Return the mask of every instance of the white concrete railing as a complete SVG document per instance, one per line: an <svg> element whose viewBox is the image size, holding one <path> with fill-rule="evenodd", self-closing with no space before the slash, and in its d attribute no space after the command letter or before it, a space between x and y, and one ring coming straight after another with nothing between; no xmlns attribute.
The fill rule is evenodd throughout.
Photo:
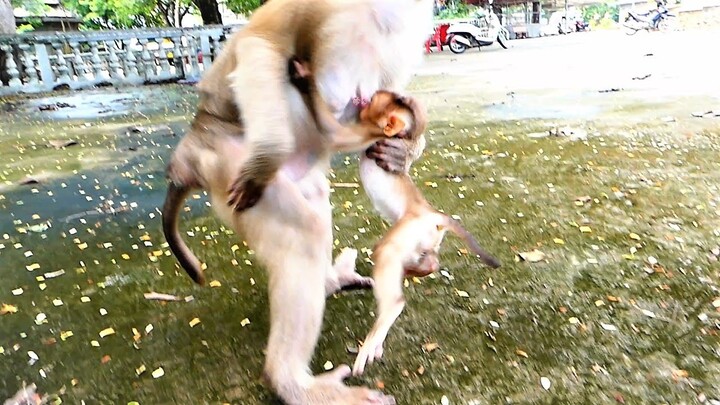
<svg viewBox="0 0 720 405"><path fill-rule="evenodd" d="M46 92L61 89L77 89L105 85L120 86L183 80L197 80L218 55L227 35L242 27L236 26L210 26L182 29L158 29L41 33L14 35L0 35L0 95Z"/></svg>

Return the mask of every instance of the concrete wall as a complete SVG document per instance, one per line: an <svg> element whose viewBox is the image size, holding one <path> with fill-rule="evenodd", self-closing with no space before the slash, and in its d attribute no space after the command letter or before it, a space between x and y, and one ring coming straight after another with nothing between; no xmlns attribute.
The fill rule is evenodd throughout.
<svg viewBox="0 0 720 405"><path fill-rule="evenodd" d="M101 85L127 85L170 81L198 79L204 70L208 68L221 49L227 35L242 26L207 26L187 29L159 29L71 32L37 33L14 35L0 35L0 54L4 54L4 63L0 72L3 82L0 86L0 95L22 93L35 93L67 88L78 89Z"/></svg>

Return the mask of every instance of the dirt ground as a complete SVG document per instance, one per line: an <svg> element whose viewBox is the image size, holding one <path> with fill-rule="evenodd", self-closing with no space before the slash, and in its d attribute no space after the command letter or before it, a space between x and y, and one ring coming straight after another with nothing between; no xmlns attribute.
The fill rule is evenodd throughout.
<svg viewBox="0 0 720 405"><path fill-rule="evenodd" d="M386 341L384 360L348 383L370 385L395 395L399 404L682 404L701 403L720 404L720 220L719 195L720 82L712 53L720 30L659 33L592 32L510 42L510 49L486 48L455 55L449 52L430 54L408 89L428 106L431 120L425 154L414 166L413 177L434 206L456 216L504 266L491 271L463 253L459 241L449 238L442 249L442 271L431 278L406 282L407 306ZM9 398L25 384L36 383L39 393L57 395L65 403L276 403L259 379L268 327L266 277L240 239L211 216L203 193L191 197L183 219L189 245L207 264L212 287L195 287L173 259L161 234L158 207L163 199L165 162L191 118L196 99L192 86L166 85L3 100L0 117L0 272L0 399ZM337 250L348 245L361 251L358 268L369 275L369 249L388 227L373 212L357 181L356 156L337 156L331 173ZM355 360L351 352L373 324L374 299L369 291L341 294L328 300L323 334L311 367L315 371ZM147 301L142 294L152 291L175 294L179 302ZM73 140L78 143L58 149L46 146L50 140Z"/></svg>

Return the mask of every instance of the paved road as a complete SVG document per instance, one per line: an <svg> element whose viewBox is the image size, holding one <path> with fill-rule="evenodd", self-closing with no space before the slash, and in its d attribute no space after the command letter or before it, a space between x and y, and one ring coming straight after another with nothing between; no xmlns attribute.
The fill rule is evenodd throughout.
<svg viewBox="0 0 720 405"><path fill-rule="evenodd" d="M655 103L675 103L681 101L686 108L720 108L720 81L718 75L720 64L710 50L716 47L715 38L720 38L720 31L705 31L696 30L667 33L643 32L628 37L621 31L594 32L512 41L510 49L506 50L496 45L488 48L468 50L465 54L456 55L448 51L429 55L423 67L419 70L418 87L433 94L444 93L451 102L472 101L484 104L498 101L511 91L517 96L533 96L536 103L576 106L580 104L604 103L595 99L599 90L624 89L612 97L612 104ZM430 106L440 106L442 100L435 98L428 100ZM510 118L523 118L528 115L518 109L518 115ZM643 81L632 79L647 76ZM662 113L673 113L669 110Z"/></svg>

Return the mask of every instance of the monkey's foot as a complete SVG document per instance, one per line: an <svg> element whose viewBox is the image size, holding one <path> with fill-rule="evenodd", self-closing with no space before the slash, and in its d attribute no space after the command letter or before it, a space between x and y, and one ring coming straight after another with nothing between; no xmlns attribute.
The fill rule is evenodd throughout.
<svg viewBox="0 0 720 405"><path fill-rule="evenodd" d="M356 376L363 374L366 365L372 365L375 360L379 360L382 356L384 351L383 346L384 339L383 339L376 334L372 334L366 338L361 347L354 363L352 373Z"/></svg>
<svg viewBox="0 0 720 405"><path fill-rule="evenodd" d="M374 282L372 278L362 276L356 272L356 262L358 253L356 249L348 248L344 248L336 258L335 263L333 267L334 277L331 275L328 280L327 292L331 294L339 290L366 289L373 288Z"/></svg>
<svg viewBox="0 0 720 405"><path fill-rule="evenodd" d="M258 182L254 180L246 178L241 175L233 184L228 191L228 205L234 208L235 212L240 212L254 206L260 199L266 186L266 184Z"/></svg>
<svg viewBox="0 0 720 405"><path fill-rule="evenodd" d="M307 405L314 405L338 404L345 405L396 405L394 397L363 387L350 387L345 385L342 381L351 375L351 370L349 366L345 365L340 365L334 370L317 376L307 393Z"/></svg>

